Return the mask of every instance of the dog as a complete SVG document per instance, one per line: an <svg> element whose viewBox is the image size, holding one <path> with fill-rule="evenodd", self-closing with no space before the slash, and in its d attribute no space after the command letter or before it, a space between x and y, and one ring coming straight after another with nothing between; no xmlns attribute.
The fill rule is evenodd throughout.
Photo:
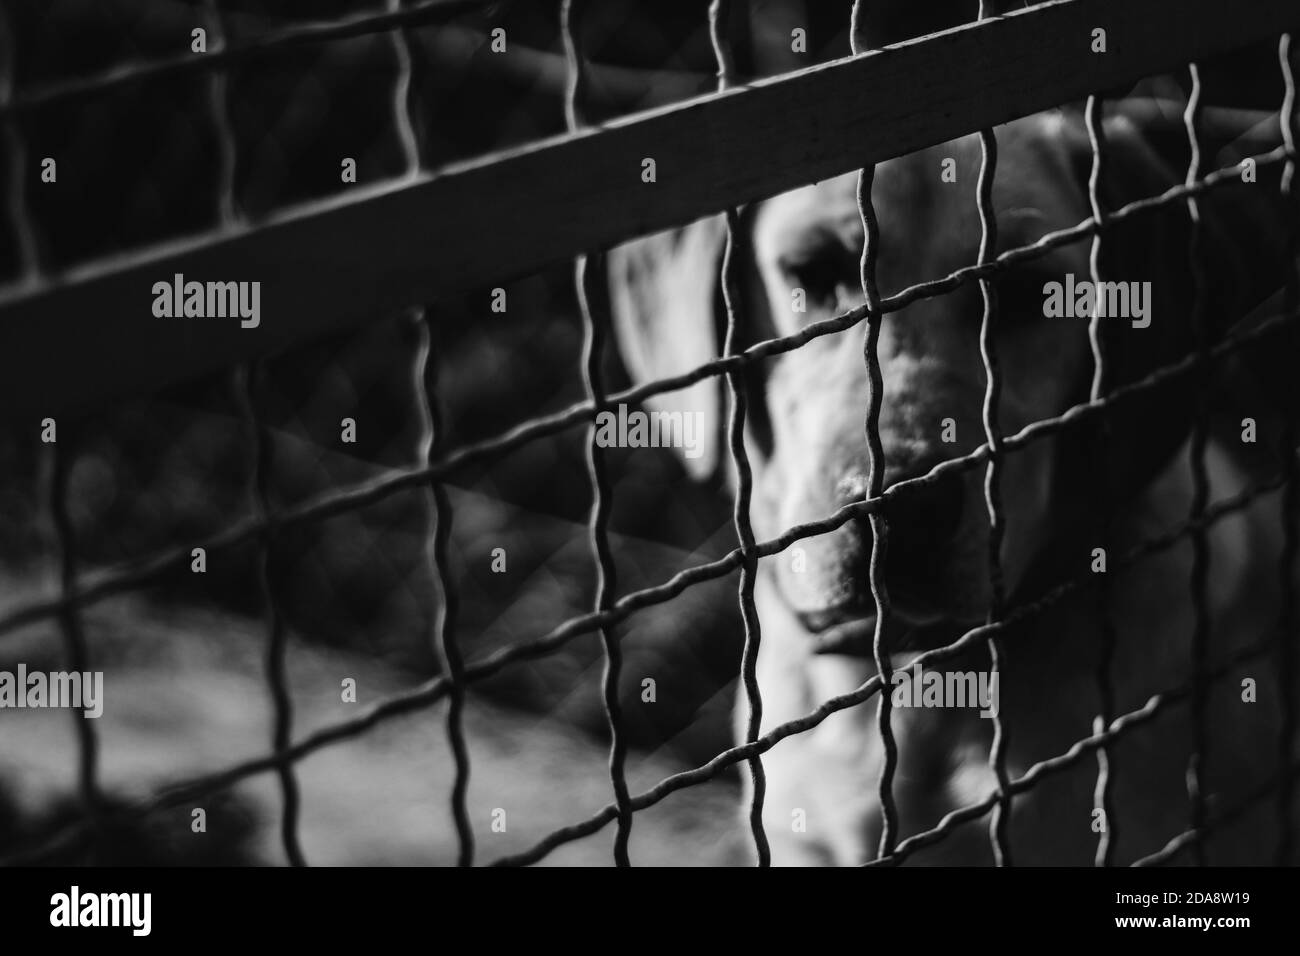
<svg viewBox="0 0 1300 956"><path fill-rule="evenodd" d="M1107 617L1115 623L1112 718L1192 679L1192 548L1187 540L1125 570L1097 565L1188 518L1194 498L1188 447L1202 386L1189 376L1118 406L1105 428L1082 424L1007 454L1000 469L1006 533L999 553L1008 610L1030 603L1060 581L1093 573L1095 579L1007 630L997 686L1010 780L1093 733ZM1194 315L1203 315L1215 337L1276 291L1289 263L1276 171L1261 169L1257 183L1234 183L1201 198L1202 311L1196 314L1188 247L1189 215L1182 201L1106 229L1101 279L1147 285L1149 315L1100 319L1109 390L1195 351ZM864 498L867 490L865 322L747 368L746 450L753 469L752 525L760 541ZM763 700L763 733L863 684L876 672L871 646L876 610L869 584L870 524L856 519L759 562L754 596L762 628L756 671ZM1190 826L1187 770L1196 742L1185 703L1119 738L1110 748L1111 812L1096 802L1097 759L1090 755L1013 798L1007 833L1013 863L1092 865L1102 830L1109 832L1116 864L1154 853ZM879 424L886 489L985 443L980 289L974 282L882 317L878 348L884 395ZM883 511L890 531L883 576L892 606L883 637L894 669L986 622L992 596L982 466L893 496ZM863 236L852 173L751 204L739 217L741 347L862 306L859 265ZM884 755L873 698L777 744L763 756L767 784L762 817L775 864L861 864L876 858L883 822L877 787ZM727 234L721 216L611 249L607 261L612 322L624 364L637 382L680 373L717 357L720 339L719 265ZM1085 239L999 274L993 340L1003 380L998 416L1006 436L1088 399L1093 369L1087 317L1046 317L1049 284L1089 279L1089 243ZM877 270L882 296L975 263L981 234L974 191L982 154L973 134L878 165L871 194L880 227ZM1088 219L1092 153L1081 111L1063 107L998 127L999 157L993 191L1000 251ZM948 812L986 798L997 786L988 760L994 722L974 707L896 706L891 717L899 758L893 785L900 838L931 828ZM1211 526L1210 661L1216 660L1278 630L1280 532L1278 494L1269 494ZM1231 670L1207 694L1201 786L1211 813L1227 809L1277 772L1280 695L1274 658L1263 656ZM1182 183L1187 159L1160 143L1177 141L1181 127L1146 128L1117 110L1107 114L1103 208L1111 209ZM1276 801L1264 800L1202 844L1214 864L1269 863L1278 838ZM650 399L655 409L699 414L715 440L684 466L702 480L722 468L724 400L719 378ZM1211 501L1238 493L1260 477L1238 428L1215 426L1205 448ZM986 864L994 861L987 815L915 855L917 863ZM1203 143L1205 173L1231 155L1235 130ZM936 668L987 673L990 655L982 646ZM1257 395L1248 411L1261 421L1277 410ZM749 707L742 693L737 706L738 740L743 741Z"/></svg>

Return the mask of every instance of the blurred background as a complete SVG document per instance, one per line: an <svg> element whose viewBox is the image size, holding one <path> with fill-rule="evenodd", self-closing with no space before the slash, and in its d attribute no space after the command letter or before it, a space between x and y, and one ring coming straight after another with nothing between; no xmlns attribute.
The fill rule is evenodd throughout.
<svg viewBox="0 0 1300 956"><path fill-rule="evenodd" d="M206 72L194 71L75 96L23 111L6 126L0 181L9 185L0 242L0 283L20 273L14 215L27 208L41 268L54 274L105 256L211 230L218 224L220 147ZM100 721L105 789L123 800L268 749L271 722L261 664L265 636L252 547L210 555L207 573L175 572L143 592L97 605L86 614L92 667L107 671L107 715ZM405 492L355 512L286 531L271 550L272 585L293 637L289 660L298 736L435 674L424 495ZM249 512L250 457L228 374L59 419L77 563L86 574L213 534ZM590 498L582 430L569 430L455 475L447 486L455 513L450 555L461 607L455 635L470 661L591 608L593 566L585 531ZM362 186L405 173L392 96L399 63L393 35L381 34L294 47L240 62L229 71L227 103L235 140L235 209L251 224L297 203L341 193L340 158L354 157ZM409 316L375 316L358 331L323 339L268 361L257 384L258 413L274 433L270 485L273 506L284 507L417 459L418 395L410 370L416 338ZM516 664L474 687L469 722L479 829L511 793L521 822L484 851L518 849L609 801L598 636L587 634L543 659ZM564 65L557 3L496 2L405 31L412 62L409 102L423 167L432 168L563 132ZM445 448L488 437L526 418L581 400L581 334L568 266L506 283L507 311L491 311L491 288L427 305ZM730 716L742 639L731 577L637 614L618 628L626 654L622 689L634 792L731 746ZM161 0L3 0L1 52L15 96L144 60L187 54L195 26L235 47L301 24L393 9L387 0L190 3ZM311 758L302 765L307 859L334 862L447 862L455 858L446 802L452 768L437 709ZM589 116L593 122L711 90L715 83L705 0L601 0L580 16L580 45L592 62ZM717 488L689 483L669 450L610 450L618 593L658 583L735 545L728 503ZM274 780L265 775L211 801L213 839L194 844L184 812L74 845L58 859L88 862L230 862L276 860ZM67 713L7 710L0 719L0 855L73 818L76 742ZM36 420L0 422L0 612L57 590L47 472ZM848 53L848 2L735 4L738 64L747 74L770 73ZM693 788L636 821L648 854L670 862L718 862L728 855L739 776L730 772L711 788ZM54 621L0 639L0 667L60 668L62 644ZM58 188L42 188L35 173L44 156L58 158ZM605 861L605 838L577 846L577 860ZM807 29L809 54L791 61L790 29ZM339 702L340 678L359 679L359 705ZM607 386L628 384L610 348ZM356 419L357 443L340 443L339 421ZM490 31L506 30L506 52L491 51ZM656 679L656 701L641 700L643 678ZM491 570L495 548L506 552L505 573Z"/></svg>

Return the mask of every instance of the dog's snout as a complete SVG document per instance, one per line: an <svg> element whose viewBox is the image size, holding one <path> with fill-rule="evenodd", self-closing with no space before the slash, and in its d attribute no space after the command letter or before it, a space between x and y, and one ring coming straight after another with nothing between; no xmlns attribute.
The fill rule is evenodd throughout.
<svg viewBox="0 0 1300 956"><path fill-rule="evenodd" d="M874 608L869 581L869 565L872 548L872 532L869 518L855 517L834 531L801 541L792 559L778 564L778 574L789 605L807 631L816 634L871 614ZM937 570L943 567L963 519L965 488L960 476L944 476L938 479L908 486L888 495L882 512L890 527L885 568L891 589L896 585L913 595L931 592Z"/></svg>

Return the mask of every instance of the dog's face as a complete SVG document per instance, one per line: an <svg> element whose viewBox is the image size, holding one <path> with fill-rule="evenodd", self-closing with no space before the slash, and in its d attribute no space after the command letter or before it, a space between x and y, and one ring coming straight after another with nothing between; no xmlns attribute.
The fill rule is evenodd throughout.
<svg viewBox="0 0 1300 956"><path fill-rule="evenodd" d="M865 496L867 488L865 322L848 332L822 337L773 361L765 395L772 428L771 453L756 464L756 521L763 536L821 517ZM986 440L981 415L986 380L979 342L983 300L976 283L950 295L923 300L883 318L877 350L884 387L880 426L885 485L923 474L941 461L967 453ZM885 514L897 530L888 543L885 579L900 626L975 621L987 613L989 568L983 467L896 498ZM848 175L778 197L760 206L753 224L753 253L776 334L785 335L863 304L858 268L864 235L856 201L857 175ZM882 164L877 168L873 196L881 231L877 272L882 296L943 275L977 260L981 231L973 191L980 167L979 139L973 136ZM1004 375L999 414L1007 434L1070 405L1091 362L1085 321L1043 318L1044 285L1069 273L1088 276L1087 245L1076 243L999 277L993 345ZM1000 248L1028 244L1046 232L1086 220L1089 205L1050 116L1025 120L1002 131L996 196ZM782 597L811 631L865 619L875 607L866 580L872 539L867 522L852 521L836 531L800 542L802 553L772 562ZM1007 584L1013 586L1039 546L1051 509L1052 461L1050 446L1042 444L1006 460L1002 482L1016 492L1005 495ZM1030 167L1045 172L1039 176L1014 175Z"/></svg>
<svg viewBox="0 0 1300 956"><path fill-rule="evenodd" d="M759 538L775 537L792 525L823 518L866 495L868 481L866 323L775 357L751 373L749 450L755 481L752 519ZM981 415L987 381L979 342L984 299L974 281L944 295L921 300L882 318L878 352L884 388L880 425L885 487L970 451L987 440ZM745 217L749 254L742 298L746 341L789 335L862 304L859 267L863 234L853 173L775 197L751 208ZM984 466L893 496L884 512L891 528L884 570L892 605L890 644L918 646L988 614L990 557ZM634 374L645 378L681 372L715 355L716 258L723 234L716 219L636 243L611 255L612 301L622 349ZM1046 317L1046 285L1089 278L1089 242L1065 245L998 275L992 344L1003 378L997 415L1006 436L1088 398L1093 366L1087 315ZM882 296L977 262L981 232L975 194L981 159L979 138L972 136L880 164L871 190L880 228L877 275ZM1071 227L1090 216L1087 186L1092 154L1080 117L1052 111L999 127L994 201L998 250L1027 245L1046 233ZM1152 283L1143 328L1117 316L1103 319L1110 388L1184 355L1191 344L1185 210L1179 207L1108 231L1103 279ZM762 566L796 621L826 646L860 653L869 645L874 605L867 579L872 536L867 520L853 520L831 533L808 538ZM1039 441L1004 458L1001 479L1006 532L1001 553L1006 591L1014 595L1059 527L1061 497L1081 492L1060 479L1063 471L1078 472L1082 438ZM1172 392L1131 407L1106 438L1115 467L1083 479L1138 488L1181 442L1184 397ZM1105 208L1162 191L1180 179L1130 126L1118 122L1108 130L1109 181L1123 185L1103 191ZM661 398L661 408L699 413L718 428L722 409L717 383L709 381ZM1061 468L1062 444L1076 459ZM717 466L717 449L703 464ZM1086 548L1075 566L1086 567Z"/></svg>

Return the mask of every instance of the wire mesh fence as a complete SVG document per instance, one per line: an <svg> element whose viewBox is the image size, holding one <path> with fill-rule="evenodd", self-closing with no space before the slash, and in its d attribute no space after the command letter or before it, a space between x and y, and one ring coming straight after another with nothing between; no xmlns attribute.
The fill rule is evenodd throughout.
<svg viewBox="0 0 1300 956"><path fill-rule="evenodd" d="M1175 383L1192 383L1207 396L1216 369L1244 349L1291 333L1300 311L1295 268L1277 278L1285 293L1277 314L1214 339L1208 328L1199 202L1242 176L1240 163L1204 172L1199 144L1201 79L1194 62L1184 122L1190 159L1183 184L1115 208L1104 208L1102 185L1109 153L1102 125L1103 92L1090 95L1085 114L1092 153L1088 219L1000 253L993 185L999 154L996 129L978 126L981 165L974 197L981 233L976 262L883 296L876 277L882 235L872 200L874 164L859 173L857 200L864 240L859 272L863 305L743 348L738 330L742 305L735 259L741 210L724 210L727 243L719 280L726 330L719 358L675 376L612 391L604 378L611 323L595 281L597 257L582 253L574 263L573 286L582 326L581 400L555 412L522 421L485 440L448 443L431 356L434 338L426 308L409 309L409 382L416 401L418 460L280 508L266 483L273 445L259 406L260 358L241 362L229 375L242 430L250 514L200 539L164 547L87 575L78 566L74 526L68 516L68 441L50 443L48 496L59 558L59 594L21 603L0 614L0 636L46 619L59 621L69 668L84 671L88 652L81 615L112 596L149 587L190 564L196 547L209 556L252 545L267 630L266 684L275 712L268 753L173 785L125 808L103 806L94 725L78 720L78 781L86 816L47 840L9 855L8 864L39 861L104 823L104 814L143 816L192 801L269 771L278 778L284 855L295 866L309 861L298 835L300 795L294 767L313 752L367 733L392 718L447 702L445 732L455 761L450 800L462 866L476 862L474 829L465 798L473 762L462 724L468 689L513 667L554 653L587 634L598 634L603 661L602 706L608 731L611 802L586 819L552 832L526 850L491 861L503 865L535 864L559 847L615 824L614 861L626 866L636 814L743 763L748 768L749 831L760 866L772 859L763 820L765 754L779 743L877 696L876 727L885 753L877 785L882 824L873 865L895 865L987 815L992 856L1001 865L1016 859L1009 826L1017 797L1092 757L1097 761L1096 801L1112 824L1097 837L1097 864L1113 863L1116 820L1111 747L1179 704L1188 703L1195 744L1188 779L1190 814L1186 830L1138 864L1167 863L1189 850L1202 863L1205 837L1270 796L1277 801L1280 863L1290 860L1294 838L1297 505L1295 409L1288 407L1278 474L1236 495L1211 501L1205 461L1208 397L1197 405L1190 460L1195 492L1187 520L1111 558L1109 572L1117 573L1189 541L1194 556L1188 594L1194 616L1192 680L1119 713L1111 685L1115 632L1105 623L1093 733L1015 777L1007 766L1005 728L996 715L988 760L996 785L986 796L946 815L932 828L900 838L894 783L899 761L889 689L893 671L886 635L892 607L883 567L893 535L886 505L953 475L983 470L988 526L989 607L985 623L917 656L913 664L932 665L987 646L994 674L1016 650L1012 628L1099 581L1091 572L1065 579L1030 603L1009 603L1003 578L1003 468L1008 458L1049 438L1109 422L1129 403ZM392 499L402 491L419 491L427 526L419 564L436 597L431 640L439 674L411 691L380 700L354 718L298 736L285 675L286 624L270 560L277 542L299 529ZM207 0L204 55L166 55L20 89L9 75L0 84L14 249L12 289L62 281L46 264L57 241L42 234L18 184L33 164L20 129L26 114L137 85L199 79L215 138L214 217L218 229L230 234L257 230L266 210L235 134L243 65L344 39L372 38L392 61L390 97L396 177L414 177L448 159L417 100L426 42L416 34L472 13L489 38L493 4L389 0L368 14L240 38L220 0ZM1107 238L1116 226L1181 204L1192 222L1187 258L1196 283L1190 317L1196 349L1134 381L1113 385L1098 308L1090 315L1091 388L1088 400L1006 435L998 415L1003 381L994 335L999 317L998 278L1013 268L1088 239L1092 282L1100 284ZM594 578L590 608L543 633L467 659L461 649L456 576L447 554L455 514L444 483L451 475L583 424L585 475L591 497L586 539ZM732 525L738 544L720 557L682 569L662 583L619 593L610 538L612 485L605 451L597 441L596 414L716 378L725 383L729 412L726 446L735 483ZM627 734L618 689L625 662L614 626L640 611L735 572L743 641L739 671L748 713L741 742L637 794L626 778ZM869 465L864 496L825 516L759 541L750 520L754 478L746 447L746 373L761 362L865 325L865 429ZM874 674L857 688L762 733L763 700L755 668L763 630L753 594L760 562L854 521L870 523ZM878 348L884 317L968 287L978 288L982 304L979 343L985 383L981 445L918 476L886 484L880 420L885 398ZM1207 590L1211 569L1210 529L1279 489L1284 546L1277 560L1281 599L1275 633L1225 658L1213 658ZM1275 655L1284 695L1276 774L1239 805L1211 809L1200 782L1209 753L1204 700L1213 682L1266 655ZM575 137L602 112L591 91L632 81L610 72L597 79L580 27L591 5L563 0L557 24L564 79L563 124ZM1282 145L1249 157L1257 169L1281 169L1278 203L1291 212L1290 265L1298 252L1295 186L1296 87L1290 33L1275 48L1284 94L1273 118ZM715 81L719 92L745 97L731 35L738 5L716 0L685 42L709 42L717 79L692 74L678 81L683 95ZM843 23L855 57L871 53L861 37L865 3L856 0ZM978 21L1006 12L981 1Z"/></svg>

